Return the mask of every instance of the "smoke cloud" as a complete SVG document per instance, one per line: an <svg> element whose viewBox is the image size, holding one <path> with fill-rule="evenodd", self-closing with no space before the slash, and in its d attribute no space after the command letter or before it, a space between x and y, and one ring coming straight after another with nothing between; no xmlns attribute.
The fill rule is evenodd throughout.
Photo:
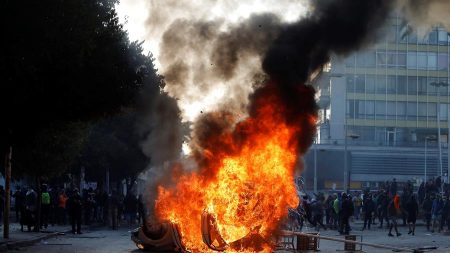
<svg viewBox="0 0 450 253"><path fill-rule="evenodd" d="M422 28L425 30L429 29L433 26L439 24L443 25L448 29L450 29L450 1L446 0L400 0L398 1L400 9L404 12L406 17L410 23L415 27Z"/></svg>

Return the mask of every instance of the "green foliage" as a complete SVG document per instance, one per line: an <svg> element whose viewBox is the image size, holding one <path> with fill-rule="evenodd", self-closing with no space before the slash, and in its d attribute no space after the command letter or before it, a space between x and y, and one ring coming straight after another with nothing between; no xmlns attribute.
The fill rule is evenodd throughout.
<svg viewBox="0 0 450 253"><path fill-rule="evenodd" d="M73 164L74 159L78 157L89 133L87 129L90 122L110 117L128 108L136 105L136 97L142 90L145 78L152 76L154 82L160 82L153 68L142 68L152 62L151 58L142 54L141 44L137 42L130 42L118 19L115 9L116 0L45 0L35 1L16 0L3 2L0 6L3 20L8 21L4 28L0 57L0 114L3 118L0 128L0 146L4 148L13 143L13 170L19 174L42 175L51 176L61 174ZM128 151L125 146L112 140L104 140L110 148L117 144L115 154Z"/></svg>

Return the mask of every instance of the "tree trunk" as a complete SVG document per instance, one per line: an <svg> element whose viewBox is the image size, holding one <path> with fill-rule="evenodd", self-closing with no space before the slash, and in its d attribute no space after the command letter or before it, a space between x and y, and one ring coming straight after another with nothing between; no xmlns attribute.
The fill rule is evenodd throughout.
<svg viewBox="0 0 450 253"><path fill-rule="evenodd" d="M10 146L7 151L5 157L5 189L4 210L4 217L3 224L4 222L3 236L5 239L9 239L9 227L10 205L10 195L11 189L10 185L11 179L11 166L12 150L12 146Z"/></svg>

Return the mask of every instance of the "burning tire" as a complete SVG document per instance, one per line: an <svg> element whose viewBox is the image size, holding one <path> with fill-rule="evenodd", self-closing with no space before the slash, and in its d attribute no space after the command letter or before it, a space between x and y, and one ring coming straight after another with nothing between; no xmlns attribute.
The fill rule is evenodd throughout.
<svg viewBox="0 0 450 253"><path fill-rule="evenodd" d="M188 252L184 246L182 242L180 233L178 228L176 224L171 223L167 223L153 224L149 224L138 228L134 230L131 234L131 239L136 245L139 249L144 251L161 252Z"/></svg>
<svg viewBox="0 0 450 253"><path fill-rule="evenodd" d="M201 226L203 242L211 249L217 251L223 251L227 249L228 248L228 244L226 242L222 237L218 229L216 220L213 215L209 213L205 210L202 214L201 222L202 226Z"/></svg>

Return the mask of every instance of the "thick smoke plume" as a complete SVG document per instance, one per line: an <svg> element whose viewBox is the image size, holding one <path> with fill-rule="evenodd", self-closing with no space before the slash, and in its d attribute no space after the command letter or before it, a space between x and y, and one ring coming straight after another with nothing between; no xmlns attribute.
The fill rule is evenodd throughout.
<svg viewBox="0 0 450 253"><path fill-rule="evenodd" d="M400 9L404 12L406 17L410 23L415 27L424 28L425 31L438 24L444 25L447 29L450 29L450 1L446 0L399 0Z"/></svg>

